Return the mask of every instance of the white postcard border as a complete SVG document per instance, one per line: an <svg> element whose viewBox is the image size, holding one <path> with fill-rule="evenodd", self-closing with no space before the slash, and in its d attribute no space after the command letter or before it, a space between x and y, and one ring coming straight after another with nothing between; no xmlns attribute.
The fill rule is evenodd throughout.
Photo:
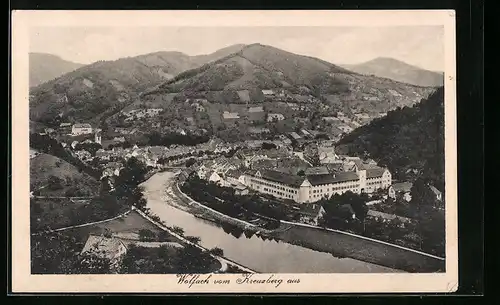
<svg viewBox="0 0 500 305"><path fill-rule="evenodd" d="M12 292L29 293L43 292L148 293L201 293L208 292L231 293L317 293L438 292L452 292L458 289L458 249L457 206L456 99L455 12L451 10L413 11L122 11L14 11L12 15L12 214ZM29 187L29 153L28 64L29 28L37 26L84 26L88 27L103 26L132 26L138 26L363 26L440 25L444 26L445 56L445 124L446 192L446 273L412 274L276 274L280 279L301 279L299 284L283 284L279 286L256 284L237 284L236 279L242 276L234 274L217 274L212 277L232 280L230 285L195 285L190 288L177 284L177 275L30 275ZM268 274L257 274L259 278L265 279Z"/></svg>

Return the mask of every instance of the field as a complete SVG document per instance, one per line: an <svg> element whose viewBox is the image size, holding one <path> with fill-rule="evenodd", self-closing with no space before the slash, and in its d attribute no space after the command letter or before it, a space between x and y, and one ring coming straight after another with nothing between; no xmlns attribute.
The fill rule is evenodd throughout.
<svg viewBox="0 0 500 305"><path fill-rule="evenodd" d="M45 196L65 196L66 192L76 193L88 196L96 195L99 189L99 182L90 176L84 173L79 171L76 167L57 157L47 154L42 153L30 160L30 189L33 191L40 190L40 195ZM58 177L59 183L54 183L51 188L49 181L50 176Z"/></svg>
<svg viewBox="0 0 500 305"><path fill-rule="evenodd" d="M195 273L205 273L216 272L223 266L218 260L211 257L208 253L193 247L188 247L177 239L148 221L135 211L131 211L125 216L102 223L76 228L69 229L54 233L31 236L32 245L36 245L32 250L32 272L36 274L59 273L75 272L80 273L89 273L85 271L73 270L76 256L67 254L71 253L76 254L82 250L90 234L98 235L105 234L110 234L124 242L127 248L127 252L124 257L121 264L120 273L133 274ZM155 239L147 242L138 240L140 230L148 230L154 233ZM56 255L55 261L47 254Z"/></svg>
<svg viewBox="0 0 500 305"><path fill-rule="evenodd" d="M162 231L156 226L144 218L135 211L132 211L126 215L126 216L106 222L84 227L71 229L67 230L68 233L77 237L77 239L82 241L87 239L89 234L102 234L107 231L109 231L112 233L138 233L141 229L145 229L150 230L156 234L160 233ZM178 241L173 239L172 239L172 241Z"/></svg>
<svg viewBox="0 0 500 305"><path fill-rule="evenodd" d="M116 216L127 211L128 207L126 206L113 208L113 210L107 210L107 204L102 199L98 198L86 200L72 201L70 199L48 198L42 199L32 199L30 203L30 215L31 223L30 225L32 232L36 232L49 229L55 229L108 219Z"/></svg>

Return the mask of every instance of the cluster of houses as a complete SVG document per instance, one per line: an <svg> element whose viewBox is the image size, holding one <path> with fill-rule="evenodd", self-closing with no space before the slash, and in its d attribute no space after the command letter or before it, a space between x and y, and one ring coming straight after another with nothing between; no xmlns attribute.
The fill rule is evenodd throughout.
<svg viewBox="0 0 500 305"><path fill-rule="evenodd" d="M152 118L159 115L163 110L162 108L150 108L146 109L136 109L125 112L122 114L126 116L125 120L126 122L131 121L138 119L148 118Z"/></svg>
<svg viewBox="0 0 500 305"><path fill-rule="evenodd" d="M253 191L265 194L269 194L282 199L289 199L299 203L313 203L324 198L328 198L335 194L342 194L348 191L355 193L364 193L371 194L381 189L387 192L386 198L400 196L407 201L411 200L410 192L412 183L392 183L392 175L388 169L378 166L376 162L370 159L364 160L357 157L344 156L335 154L333 146L320 146L317 153L320 157L320 165L295 172L280 169L279 160L294 158L291 154L284 149L256 150L240 151L233 158L212 160L198 166L196 170L199 177L223 186L234 187L238 193ZM439 200L441 200L439 191L433 187L431 187Z"/></svg>
<svg viewBox="0 0 500 305"><path fill-rule="evenodd" d="M303 173L291 173L284 170L277 170L278 160L293 158L288 151L277 149L240 152L231 159L227 160L210 161L200 166L196 170L199 177L223 186L233 187L238 186L238 192L251 190L266 194L270 194L278 198L289 199L299 203L312 203L331 196L349 191L356 193L366 192L371 193L379 189L387 189L392 183L392 176L388 169L379 167L371 162L364 162L358 158L347 160L343 159L340 163L334 163L319 167L306 169ZM254 166L258 164L267 163L267 166Z"/></svg>

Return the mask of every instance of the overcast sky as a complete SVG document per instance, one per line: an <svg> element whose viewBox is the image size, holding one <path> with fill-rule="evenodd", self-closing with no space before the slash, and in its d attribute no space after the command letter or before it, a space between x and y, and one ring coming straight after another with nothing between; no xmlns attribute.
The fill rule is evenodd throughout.
<svg viewBox="0 0 500 305"><path fill-rule="evenodd" d="M400 26L396 27L153 27L107 28L87 27L70 28L54 27L34 28L30 33L30 52L38 52L54 54L70 61L86 64L101 60L114 60L122 57L133 56L159 51L178 51L191 55L207 54L229 45L238 44L259 43L269 45L299 54L317 57L335 64L351 64L363 62L379 57L391 57L429 70L444 71L444 28L439 26Z"/></svg>

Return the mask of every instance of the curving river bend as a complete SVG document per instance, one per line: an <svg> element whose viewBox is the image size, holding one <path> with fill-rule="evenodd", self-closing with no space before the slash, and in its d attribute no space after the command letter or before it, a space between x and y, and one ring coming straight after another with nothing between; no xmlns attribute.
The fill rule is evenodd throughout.
<svg viewBox="0 0 500 305"><path fill-rule="evenodd" d="M404 272L385 267L348 258L337 258L327 253L319 252L302 247L272 240L264 240L254 235L248 238L243 234L239 237L226 233L222 228L211 222L196 218L191 214L175 207L174 199L166 194L166 190L173 185L175 174L171 172L161 172L154 175L142 184L145 190L144 195L148 202L147 207L169 226L177 226L183 228L186 236L197 236L201 238L201 245L207 248L218 247L224 249L224 256L242 265L261 273L383 273Z"/></svg>

